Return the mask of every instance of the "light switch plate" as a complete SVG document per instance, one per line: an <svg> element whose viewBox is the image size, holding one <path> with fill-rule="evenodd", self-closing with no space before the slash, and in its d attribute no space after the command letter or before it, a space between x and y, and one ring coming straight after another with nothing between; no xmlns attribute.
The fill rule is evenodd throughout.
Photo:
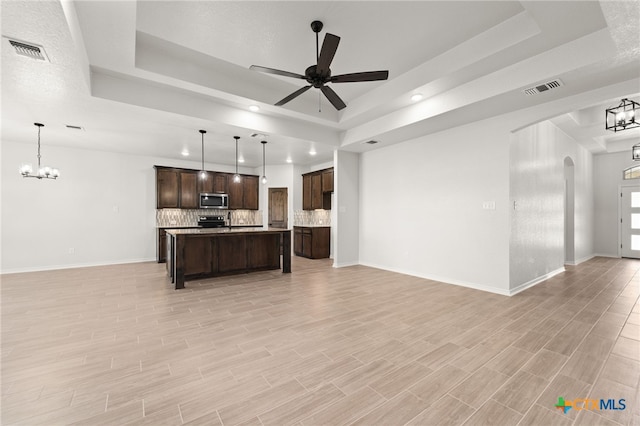
<svg viewBox="0 0 640 426"><path fill-rule="evenodd" d="M482 208L486 210L495 210L496 208L496 206L495 201L484 201L482 205Z"/></svg>

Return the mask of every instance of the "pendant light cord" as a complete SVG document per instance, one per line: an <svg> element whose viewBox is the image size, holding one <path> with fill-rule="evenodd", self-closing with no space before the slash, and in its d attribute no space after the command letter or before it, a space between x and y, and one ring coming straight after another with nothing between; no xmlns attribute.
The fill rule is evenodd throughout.
<svg viewBox="0 0 640 426"><path fill-rule="evenodd" d="M234 136L236 144L235 145L235 162L236 166L235 171L236 175L238 175L238 141L239 137L235 136Z"/></svg>
<svg viewBox="0 0 640 426"><path fill-rule="evenodd" d="M38 126L38 143L37 150L38 166L38 170L40 170L41 166L41 158L40 145L41 147L40 140L40 133L42 125Z"/></svg>

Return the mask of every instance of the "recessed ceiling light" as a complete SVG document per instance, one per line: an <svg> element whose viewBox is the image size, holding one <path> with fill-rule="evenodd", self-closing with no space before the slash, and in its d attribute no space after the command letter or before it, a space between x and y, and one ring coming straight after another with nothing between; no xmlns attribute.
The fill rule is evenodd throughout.
<svg viewBox="0 0 640 426"><path fill-rule="evenodd" d="M243 157L244 156L240 156L238 159L239 164L240 163L244 163L245 161Z"/></svg>
<svg viewBox="0 0 640 426"><path fill-rule="evenodd" d="M289 157L287 157L286 160L287 163L292 163L292 159Z"/></svg>
<svg viewBox="0 0 640 426"><path fill-rule="evenodd" d="M256 105L250 105L249 108L250 111L255 112L259 111L260 109L260 107Z"/></svg>
<svg viewBox="0 0 640 426"><path fill-rule="evenodd" d="M189 156L189 151L185 149L183 151L182 149L181 155L184 156Z"/></svg>
<svg viewBox="0 0 640 426"><path fill-rule="evenodd" d="M423 95L419 93L418 93L411 95L411 100L415 102L419 101L423 99Z"/></svg>
<svg viewBox="0 0 640 426"><path fill-rule="evenodd" d="M312 149L312 150L309 151L309 154L313 156L317 155L316 154L316 151Z"/></svg>

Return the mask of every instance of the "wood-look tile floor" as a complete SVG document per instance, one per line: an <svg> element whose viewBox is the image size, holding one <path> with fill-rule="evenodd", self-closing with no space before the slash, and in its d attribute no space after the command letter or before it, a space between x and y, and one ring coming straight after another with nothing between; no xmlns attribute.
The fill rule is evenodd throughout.
<svg viewBox="0 0 640 426"><path fill-rule="evenodd" d="M640 260L595 258L515 296L507 297L361 266L333 269L329 261L294 258L292 275L274 271L190 282L185 290L175 291L166 279L164 265L147 263L8 275L2 277L2 394L1 419L3 425L122 424L283 425L457 425L640 424L640 310L639 306ZM625 398L627 409L620 411L569 411L566 415L553 407L559 398Z"/></svg>

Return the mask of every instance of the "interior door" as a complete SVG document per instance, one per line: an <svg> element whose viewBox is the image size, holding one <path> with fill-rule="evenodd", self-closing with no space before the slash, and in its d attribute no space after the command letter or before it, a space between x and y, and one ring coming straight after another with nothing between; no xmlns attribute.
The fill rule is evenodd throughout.
<svg viewBox="0 0 640 426"><path fill-rule="evenodd" d="M269 227L285 229L288 227L288 192L287 188L269 188L268 198L269 214L268 221Z"/></svg>
<svg viewBox="0 0 640 426"><path fill-rule="evenodd" d="M640 259L640 186L635 186L631 187L621 187L620 208L621 217L620 226L621 232L620 236L621 244L621 256L623 257Z"/></svg>

